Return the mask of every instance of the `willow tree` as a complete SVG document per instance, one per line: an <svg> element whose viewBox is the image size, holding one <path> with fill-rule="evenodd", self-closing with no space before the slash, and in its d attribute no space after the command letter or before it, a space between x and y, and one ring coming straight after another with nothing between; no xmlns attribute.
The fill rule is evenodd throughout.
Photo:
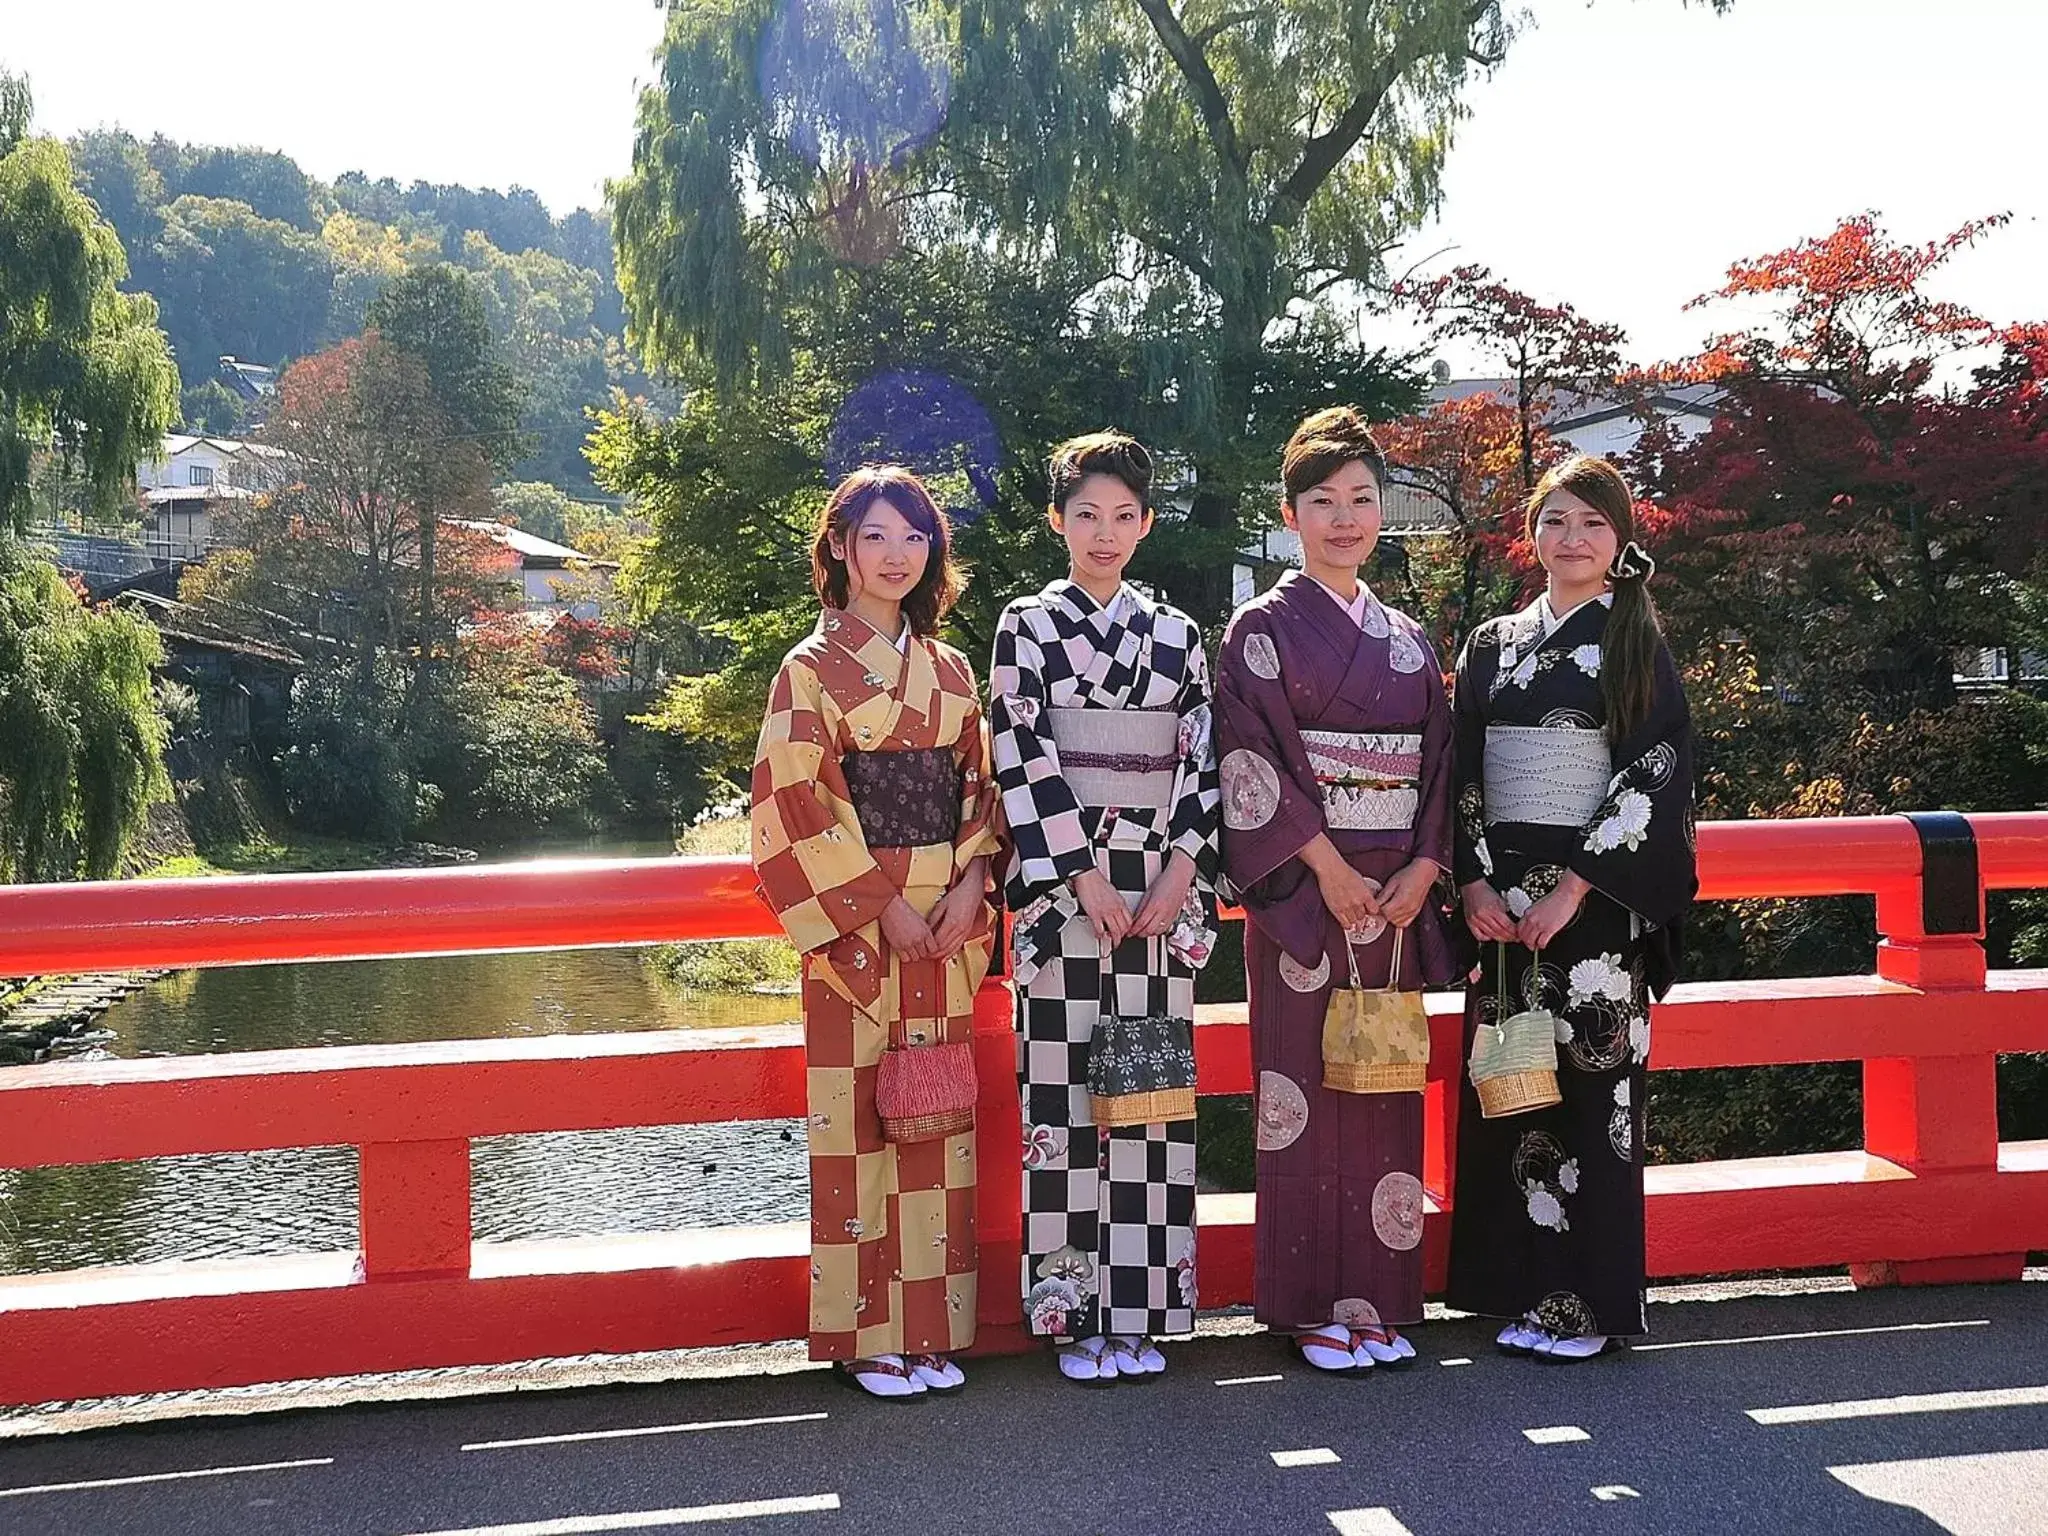
<svg viewBox="0 0 2048 1536"><path fill-rule="evenodd" d="M76 185L65 147L51 139L30 135L30 97L25 81L0 72L0 524L18 527L29 511L31 476L37 461L53 457L82 478L96 502L111 507L132 482L137 458L154 454L162 435L177 421L178 380L150 297L118 291L128 265L118 237Z"/></svg>
<svg viewBox="0 0 2048 1536"><path fill-rule="evenodd" d="M44 880L113 874L150 801L167 789L162 761L166 730L152 690L152 668L162 660L158 636L147 624L120 613L89 611L51 564L30 554L14 537L29 508L31 476L39 462L54 460L77 473L99 503L110 506L132 482L135 462L176 420L177 382L151 300L116 290L127 268L119 240L75 185L63 146L31 135L27 83L0 72L0 880Z"/></svg>
<svg viewBox="0 0 2048 1536"><path fill-rule="evenodd" d="M643 94L632 174L612 188L619 270L633 335L651 361L733 390L758 389L790 366L801 342L791 319L824 304L849 269L950 248L986 253L1018 282L1068 292L1072 332L1120 330L1139 350L1145 396L1170 409L1169 446L1186 465L1191 517L1181 536L1183 596L1213 611L1227 595L1228 552L1240 546L1246 486L1268 480L1286 413L1307 377L1339 390L1356 386L1360 346L1340 323L1343 298L1383 282L1386 253L1433 208L1463 89L1505 55L1513 28L1500 0L771 0L671 0L660 79Z"/></svg>

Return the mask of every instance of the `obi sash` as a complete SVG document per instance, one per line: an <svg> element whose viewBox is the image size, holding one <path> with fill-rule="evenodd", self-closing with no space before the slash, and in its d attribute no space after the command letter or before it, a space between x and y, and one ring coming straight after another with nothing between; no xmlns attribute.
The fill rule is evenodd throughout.
<svg viewBox="0 0 2048 1536"><path fill-rule="evenodd" d="M1082 806L1127 809L1169 807L1180 759L1178 714L1168 710L1053 708L1046 712L1064 779Z"/></svg>
<svg viewBox="0 0 2048 1536"><path fill-rule="evenodd" d="M1484 818L1487 824L1502 823L1585 827L1605 801L1612 771L1610 749L1604 732L1598 729L1491 725L1486 730L1483 763Z"/></svg>
<svg viewBox="0 0 2048 1536"><path fill-rule="evenodd" d="M1325 824L1333 830L1405 831L1413 828L1417 812L1422 744L1420 733L1365 733L1302 729L1300 735L1322 796Z"/></svg>
<svg viewBox="0 0 2048 1536"><path fill-rule="evenodd" d="M913 847L953 843L958 833L962 793L960 767L950 748L847 752L840 761L864 839L870 847Z"/></svg>

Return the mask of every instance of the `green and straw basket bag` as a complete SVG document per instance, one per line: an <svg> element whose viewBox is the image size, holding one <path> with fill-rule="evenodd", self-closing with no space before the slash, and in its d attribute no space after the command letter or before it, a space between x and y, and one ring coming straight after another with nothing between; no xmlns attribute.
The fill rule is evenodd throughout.
<svg viewBox="0 0 2048 1536"><path fill-rule="evenodd" d="M1563 1100L1557 1078L1556 1018L1546 1007L1535 1006L1508 1016L1507 946L1498 944L1496 1023L1481 1022L1475 1031L1469 1067L1483 1117L1497 1118L1554 1106ZM1532 966L1540 961L1540 950L1532 958Z"/></svg>

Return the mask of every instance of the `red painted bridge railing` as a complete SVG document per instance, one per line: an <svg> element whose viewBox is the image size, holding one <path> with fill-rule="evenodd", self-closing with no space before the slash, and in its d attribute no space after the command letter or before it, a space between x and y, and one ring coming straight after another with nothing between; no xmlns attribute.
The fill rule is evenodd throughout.
<svg viewBox="0 0 2048 1536"><path fill-rule="evenodd" d="M10 1403L794 1337L805 1330L808 1228L801 1209L780 1225L542 1242L474 1243L470 1233L470 1142L479 1136L801 1116L804 1088L800 1032L789 1026L270 1052L0 1069L0 1167L19 1168L314 1146L354 1146L360 1161L360 1248L343 1253L86 1270L0 1279L0 1402ZM1709 824L1699 829L1705 898L1876 894L1881 943L1876 975L1683 985L1654 1017L1653 1067L1666 1069L1848 1060L1864 1062L1864 1146L1846 1152L1660 1167L1649 1170L1649 1265L1657 1276L1848 1265L1861 1283L2016 1278L2027 1250L2048 1248L2048 1142L1999 1142L1994 1073L2000 1052L2048 1051L2048 971L1985 972L1982 891L2048 886L2048 813L1974 816L1975 868L1929 852L1907 818ZM424 871L0 889L0 975L579 947L773 934L742 860L670 859ZM983 1346L1017 1348L1021 1153L1008 992L997 982L978 1001ZM1426 1123L1427 1250L1433 1284L1442 1278L1455 1130L1458 996L1430 998L1435 1034ZM1249 1299L1251 1196L1202 1197L1202 1299L1211 1306ZM1250 1091L1249 1040L1241 1003L1204 1006L1197 1035L1203 1092Z"/></svg>

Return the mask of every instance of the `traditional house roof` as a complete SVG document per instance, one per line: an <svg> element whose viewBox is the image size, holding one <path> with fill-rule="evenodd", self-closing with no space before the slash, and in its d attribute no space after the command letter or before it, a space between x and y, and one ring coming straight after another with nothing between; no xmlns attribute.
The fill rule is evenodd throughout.
<svg viewBox="0 0 2048 1536"><path fill-rule="evenodd" d="M451 525L486 535L507 548L529 569L564 569L573 565L598 570L617 570L618 562L590 557L575 549L543 538L507 524L488 520L444 519Z"/></svg>
<svg viewBox="0 0 2048 1536"><path fill-rule="evenodd" d="M295 670L305 665L299 653L280 645L228 630L193 606L148 591L130 589L119 594L119 600L142 611L165 637L199 649L214 650L259 660Z"/></svg>

